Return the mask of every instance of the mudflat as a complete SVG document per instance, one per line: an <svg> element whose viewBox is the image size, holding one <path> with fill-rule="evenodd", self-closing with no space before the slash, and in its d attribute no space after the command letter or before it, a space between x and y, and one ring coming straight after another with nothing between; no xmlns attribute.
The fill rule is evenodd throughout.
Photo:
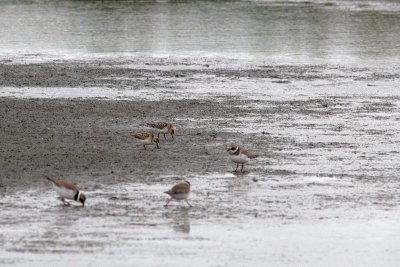
<svg viewBox="0 0 400 267"><path fill-rule="evenodd" d="M227 162L226 145L238 139L234 134L219 130L217 125L210 125L199 122L203 118L224 110L226 112L240 112L221 104L210 101L183 100L175 101L121 101L65 99L17 99L1 98L2 114L2 165L1 182L3 186L29 186L42 181L42 173L60 177L83 177L94 176L106 183L112 182L126 176L142 178L147 174L152 175L162 174L166 175L223 171L233 170L235 166ZM174 141L168 134L166 140L160 134L160 149L150 145L146 149L134 139L133 134L141 132L157 132L146 123L165 120L172 121L176 126L176 135ZM258 145L267 146L267 138L261 132L257 138L251 136L243 137L254 148ZM224 127L228 121L219 121ZM181 117L184 113L190 120Z"/></svg>
<svg viewBox="0 0 400 267"><path fill-rule="evenodd" d="M217 263L262 266L266 261L284 265L288 262L306 262L312 266L331 265L339 257L360 263L377 262L375 255L379 254L390 266L398 254L392 252L399 240L392 232L398 228L399 188L396 163L399 159L398 144L400 94L397 89L400 79L396 68L352 67L328 65L251 65L225 59L199 59L143 58L121 59L62 60L38 63L4 61L0 63L0 135L1 145L0 152L1 238L0 263L12 266L39 266L51 262L65 267L71 263L128 265L134 262L159 267L157 260L167 259L185 266L189 263L183 255L191 254L190 265L201 266ZM87 196L86 208L61 206L43 174L77 183ZM132 137L133 133L153 131L146 123L170 120L176 127L175 139L160 137L160 150L150 145L146 149ZM191 201L193 208L174 202L167 208L162 207L167 197L163 192L182 179L189 179L192 185ZM233 173L236 165L227 158L226 146L232 143L240 144L259 157L245 165L243 173ZM372 251L370 243L381 237L388 241ZM58 255L67 255L70 260L60 261ZM317 246L319 255L327 255L321 259L313 254ZM356 250L352 244L361 239Z"/></svg>

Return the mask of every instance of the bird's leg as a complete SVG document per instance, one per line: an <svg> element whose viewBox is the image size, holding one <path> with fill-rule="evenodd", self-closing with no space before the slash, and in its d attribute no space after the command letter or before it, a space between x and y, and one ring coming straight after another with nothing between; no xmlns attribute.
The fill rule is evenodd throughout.
<svg viewBox="0 0 400 267"><path fill-rule="evenodd" d="M189 200L185 199L186 203L191 207L193 206L187 201Z"/></svg>
<svg viewBox="0 0 400 267"><path fill-rule="evenodd" d="M65 201L66 200L62 197L60 197L58 198L62 201L63 205L68 206L70 205L70 203Z"/></svg>
<svg viewBox="0 0 400 267"><path fill-rule="evenodd" d="M172 199L171 197L170 200L169 198L164 206L165 207L167 207L169 203Z"/></svg>
<svg viewBox="0 0 400 267"><path fill-rule="evenodd" d="M241 172L243 172L243 170L244 164L242 162Z"/></svg>
<svg viewBox="0 0 400 267"><path fill-rule="evenodd" d="M170 135L172 136L172 139L174 139L174 135Z"/></svg>
<svg viewBox="0 0 400 267"><path fill-rule="evenodd" d="M167 134L163 133L164 138L166 141L166 135Z"/></svg>
<svg viewBox="0 0 400 267"><path fill-rule="evenodd" d="M236 172L237 172L239 165L239 163L237 163L237 166L235 170L233 171Z"/></svg>
<svg viewBox="0 0 400 267"><path fill-rule="evenodd" d="M145 144L143 145L145 150L146 150L146 145Z"/></svg>
<svg viewBox="0 0 400 267"><path fill-rule="evenodd" d="M160 148L158 143L156 143L157 149L159 149Z"/></svg>

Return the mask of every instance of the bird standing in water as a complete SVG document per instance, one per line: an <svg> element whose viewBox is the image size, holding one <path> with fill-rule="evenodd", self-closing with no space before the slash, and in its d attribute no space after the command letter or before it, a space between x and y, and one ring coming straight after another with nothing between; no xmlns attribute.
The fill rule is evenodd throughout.
<svg viewBox="0 0 400 267"><path fill-rule="evenodd" d="M70 182L59 180L55 180L45 175L44 176L45 178L52 182L54 188L59 196L59 198L63 203L65 205L69 205L70 203L65 201L65 199L68 199L80 202L83 207L86 200L86 196L77 188L77 186Z"/></svg>

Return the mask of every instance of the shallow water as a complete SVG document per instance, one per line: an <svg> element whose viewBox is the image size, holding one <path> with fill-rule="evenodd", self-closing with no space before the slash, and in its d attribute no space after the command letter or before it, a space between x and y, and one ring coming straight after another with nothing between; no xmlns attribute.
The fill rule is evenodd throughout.
<svg viewBox="0 0 400 267"><path fill-rule="evenodd" d="M95 53L112 53L184 56L219 56L237 58L265 59L279 63L346 63L395 64L399 62L400 38L400 4L395 1L333 1L327 2L317 1L295 2L253 1L112 1L49 1L45 0L27 1L4 0L0 4L0 53L14 55L43 53L50 54L76 56L84 56Z"/></svg>
<svg viewBox="0 0 400 267"><path fill-rule="evenodd" d="M397 245L400 241L398 208L390 207L382 210L380 203L358 203L375 198L367 195L384 190L364 183L358 183L364 189L354 190L355 183L346 179L311 177L301 179L281 178L277 181L262 180L254 184L248 176L238 177L216 173L207 175L188 177L195 186L190 200L195 207L189 209L184 204L172 202L170 208L161 208L165 198L161 193L166 187L158 182L146 184L140 183L117 184L113 186L99 186L88 193L88 202L86 208L61 206L55 201L53 192L45 188L10 192L2 198L2 253L2 266L42 266L50 263L56 266L67 266L74 264L81 266L128 266L139 264L147 266L245 266L262 266L267 262L277 266L296 266L300 265L315 266L337 266L338 256L341 263L359 266L396 266L399 253ZM171 177L160 177L164 182L171 181ZM398 207L398 199L389 203ZM355 199L352 194L359 195Z"/></svg>

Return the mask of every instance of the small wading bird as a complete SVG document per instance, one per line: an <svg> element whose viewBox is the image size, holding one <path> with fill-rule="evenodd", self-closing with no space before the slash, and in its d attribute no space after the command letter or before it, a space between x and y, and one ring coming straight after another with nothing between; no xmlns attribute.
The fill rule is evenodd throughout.
<svg viewBox="0 0 400 267"><path fill-rule="evenodd" d="M59 196L59 198L63 203L65 205L70 205L70 203L65 201L65 199L76 200L74 201L80 202L83 207L86 199L86 198L84 194L73 184L69 182L65 181L61 181L61 180L57 181L45 175L44 176L45 178L52 182L54 188Z"/></svg>
<svg viewBox="0 0 400 267"><path fill-rule="evenodd" d="M158 129L161 132L159 133L163 133L164 138L166 141L166 134L170 134L173 140L174 138L174 128L172 124L168 122L158 122L156 123L148 123L148 126Z"/></svg>
<svg viewBox="0 0 400 267"><path fill-rule="evenodd" d="M165 203L164 207L167 207L170 201L173 199L178 201L185 200L187 204L191 207L193 206L188 202L188 200L187 199L189 195L190 191L190 182L186 181L183 182L178 184L177 184L174 186L169 190L165 192L164 193L168 194L171 198L167 200L166 205Z"/></svg>
<svg viewBox="0 0 400 267"><path fill-rule="evenodd" d="M229 154L230 159L237 164L237 166L234 172L237 172L240 164L242 165L241 170L242 173L243 171L243 167L245 162L246 164L250 159L258 157L256 155L252 155L246 150L236 145L232 144L233 145L229 145L228 144L227 151Z"/></svg>
<svg viewBox="0 0 400 267"><path fill-rule="evenodd" d="M136 140L142 143L143 143L144 149L146 149L146 145L156 145L158 149L160 148L159 145L159 134L156 135L152 133L138 133L133 135Z"/></svg>

